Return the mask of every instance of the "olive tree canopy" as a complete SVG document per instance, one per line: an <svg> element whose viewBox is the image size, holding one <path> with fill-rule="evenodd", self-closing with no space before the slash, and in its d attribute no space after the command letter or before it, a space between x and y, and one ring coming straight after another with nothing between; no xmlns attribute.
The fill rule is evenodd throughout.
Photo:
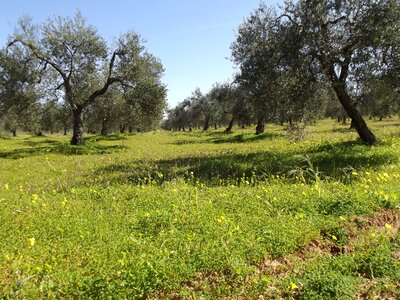
<svg viewBox="0 0 400 300"><path fill-rule="evenodd" d="M65 18L57 17L49 20L43 24L33 24L30 18L24 18L19 21L18 28L10 38L7 49L9 53L21 47L27 50L29 56L40 64L43 76L55 76L56 80L52 83L54 89L60 89L72 112L73 118L73 136L70 144L77 145L83 144L83 110L94 102L101 96L105 94L111 85L117 85L123 94L131 95L133 90L139 86L141 90L144 85L156 89L161 96L157 99L165 102L165 94L166 90L160 80L164 70L159 60L146 51L139 35L132 31L127 32L119 37L111 48L100 35L96 28L87 24L85 18L78 12L74 18Z"/></svg>

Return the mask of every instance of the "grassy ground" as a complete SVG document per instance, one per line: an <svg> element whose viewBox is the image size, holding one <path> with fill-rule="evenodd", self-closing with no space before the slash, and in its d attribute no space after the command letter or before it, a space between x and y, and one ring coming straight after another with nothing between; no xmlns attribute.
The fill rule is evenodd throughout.
<svg viewBox="0 0 400 300"><path fill-rule="evenodd" d="M190 299L204 298L275 299L396 299L400 298L400 121L395 119L369 123L381 142L374 148L359 143L354 132L330 119L306 128L305 140L298 142L289 141L284 127L270 125L264 135L254 136L253 129L237 130L232 135L219 132L159 132L133 135L89 136L84 147L69 147L67 137L50 135L43 137L22 136L0 138L0 290L4 299L68 298L97 299L111 298Z"/></svg>

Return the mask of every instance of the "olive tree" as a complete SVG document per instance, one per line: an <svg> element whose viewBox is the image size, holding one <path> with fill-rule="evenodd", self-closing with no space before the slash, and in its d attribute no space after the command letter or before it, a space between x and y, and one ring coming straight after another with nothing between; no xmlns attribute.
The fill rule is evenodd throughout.
<svg viewBox="0 0 400 300"><path fill-rule="evenodd" d="M12 54L7 54L4 48L0 53L0 117L5 118L8 129L16 136L17 127L22 127L30 123L32 115L37 112L37 108L39 96L39 92L34 85L38 78L37 67L33 61L29 59L21 48L16 48Z"/></svg>
<svg viewBox="0 0 400 300"><path fill-rule="evenodd" d="M398 33L393 33L393 28L398 28L400 20L399 15L395 13L399 11L399 2L395 0L329 0L315 1L301 0L297 2L287 1L285 9L277 22L286 41L299 41L299 46L291 55L309 63L310 70L316 74L322 75L330 84L343 108L352 120L352 124L364 143L371 145L376 144L376 138L368 127L357 106L355 99L351 97L350 90L353 82L359 75L361 70L365 72L365 65L369 66L368 72L373 73L380 71L378 67L383 58L381 54L383 50L390 46Z"/></svg>
<svg viewBox="0 0 400 300"><path fill-rule="evenodd" d="M262 119L264 111L275 114L275 108L291 110L297 114L300 108L309 107L318 107L318 105L303 105L312 98L312 91L321 83L328 82L348 116L352 119L352 124L365 144L374 145L377 139L368 127L357 106L357 98L361 98L358 92L361 88L366 72L375 75L383 74L388 70L392 70L391 74L396 74L397 51L399 43L398 30L400 23L399 1L393 0L329 0L315 1L303 0L295 1L288 0L281 11L277 11L262 4L239 28L237 40L232 45L232 55L234 60L241 68L240 80L253 94L254 106Z"/></svg>
<svg viewBox="0 0 400 300"><path fill-rule="evenodd" d="M9 38L8 51L12 51L21 45L28 50L30 57L42 65L44 71L57 74L56 88L63 91L65 101L70 107L73 118L73 133L71 144L76 145L83 145L83 120L84 110L93 103L101 96L105 94L112 85L118 85L125 94L131 89L135 89L142 80L150 81L155 85L162 86L160 81L163 71L160 61L149 54L146 50L139 35L131 31L120 36L111 48L99 34L96 28L87 24L85 18L78 12L74 18L66 18L56 17L42 24L33 24L29 18L20 19L17 31Z"/></svg>

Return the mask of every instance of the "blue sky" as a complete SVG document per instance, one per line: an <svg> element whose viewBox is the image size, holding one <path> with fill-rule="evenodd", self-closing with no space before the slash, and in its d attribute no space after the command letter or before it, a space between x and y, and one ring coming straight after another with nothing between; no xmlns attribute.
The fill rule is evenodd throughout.
<svg viewBox="0 0 400 300"><path fill-rule="evenodd" d="M46 18L59 15L64 17L73 16L78 8L87 19L89 24L96 26L103 37L109 40L131 29L138 33L147 41L145 45L150 52L161 59L162 63L166 70L163 81L168 86L168 101L171 107L188 97L197 86L204 92L208 91L213 83L229 80L234 72L234 66L229 60L230 54L230 45L235 39L237 28L251 12L258 7L260 0L135 0L116 0L110 1L96 0L70 0L66 1L48 0L35 1L31 0L15 0L13 1L2 1L0 15L0 46L5 45L7 35L11 33L19 17L26 15L33 17L34 22L44 22ZM284 1L264 1L271 6Z"/></svg>

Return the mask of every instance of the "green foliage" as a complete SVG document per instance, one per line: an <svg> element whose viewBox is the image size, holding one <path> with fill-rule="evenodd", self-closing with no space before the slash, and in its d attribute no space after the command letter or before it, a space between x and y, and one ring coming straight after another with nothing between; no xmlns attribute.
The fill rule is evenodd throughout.
<svg viewBox="0 0 400 300"><path fill-rule="evenodd" d="M316 270L312 270L304 275L304 285L299 295L299 299L322 299L320 300L329 299L354 299L355 293L356 281L354 278L345 275L340 272L330 269L322 269Z"/></svg>
<svg viewBox="0 0 400 300"><path fill-rule="evenodd" d="M390 244L384 243L380 245L372 247L360 255L356 256L357 272L361 275L369 278L373 278L386 277L397 274L399 275L399 269L400 265L399 261L394 258L392 252L393 250Z"/></svg>

